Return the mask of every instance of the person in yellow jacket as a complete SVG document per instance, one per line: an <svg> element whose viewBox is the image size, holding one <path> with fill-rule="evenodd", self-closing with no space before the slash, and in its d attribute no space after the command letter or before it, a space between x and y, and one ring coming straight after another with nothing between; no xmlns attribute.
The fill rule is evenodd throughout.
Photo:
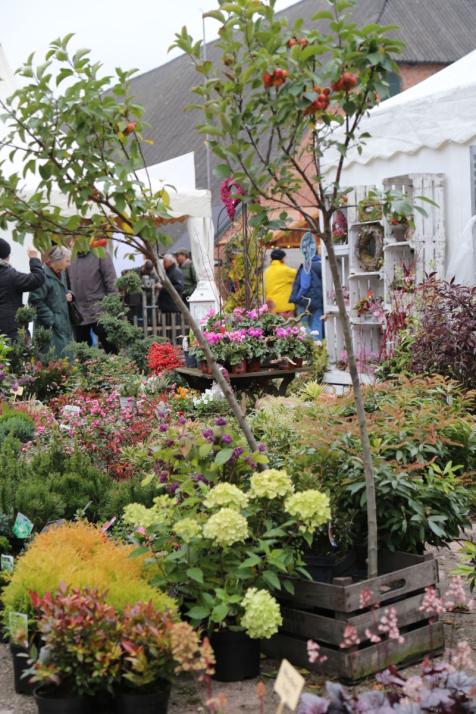
<svg viewBox="0 0 476 714"><path fill-rule="evenodd" d="M295 308L294 304L289 302L290 297L293 284L297 271L289 266L285 265L284 260L286 253L281 249L277 248L272 250L271 255L271 264L264 272L265 293L266 301L273 312L289 316L293 314Z"/></svg>

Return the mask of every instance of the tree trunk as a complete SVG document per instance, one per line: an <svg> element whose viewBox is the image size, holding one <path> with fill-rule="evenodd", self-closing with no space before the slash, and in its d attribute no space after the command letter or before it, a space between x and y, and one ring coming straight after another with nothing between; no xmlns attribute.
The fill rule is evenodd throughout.
<svg viewBox="0 0 476 714"><path fill-rule="evenodd" d="M207 363L211 370L214 379L219 385L244 435L251 450L256 452L257 448L257 442L245 417L230 385L227 381L212 354L210 348L203 335L198 324L192 316L188 308L160 265L154 250L147 249L147 256L153 263L158 275L159 275L163 285L188 323L206 357ZM257 467L262 467L259 463Z"/></svg>
<svg viewBox="0 0 476 714"><path fill-rule="evenodd" d="M360 381L352 341L350 321L346 310L339 271L330 230L326 226L324 241L328 253L329 265L333 280L336 298L343 330L344 340L348 358L349 370L352 382L360 435L366 485L368 542L367 553L367 562L368 578L375 577L378 573L378 541L377 518L375 485L371 450Z"/></svg>

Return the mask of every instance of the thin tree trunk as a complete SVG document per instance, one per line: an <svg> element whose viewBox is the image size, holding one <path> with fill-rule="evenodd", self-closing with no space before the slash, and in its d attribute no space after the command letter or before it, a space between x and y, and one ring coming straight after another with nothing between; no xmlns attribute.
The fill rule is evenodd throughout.
<svg viewBox="0 0 476 714"><path fill-rule="evenodd" d="M152 261L163 285L188 323L200 346L204 353L214 379L219 385L244 435L251 450L256 451L258 447L255 438L230 385L227 381L212 354L210 348L203 335L198 324L192 316L188 308L160 265L154 250L146 247L147 257ZM258 464L259 469L262 466Z"/></svg>
<svg viewBox="0 0 476 714"><path fill-rule="evenodd" d="M345 305L338 265L330 230L326 227L324 241L326 247L339 311L347 354L349 368L353 389L360 435L367 496L367 522L368 534L367 557L367 569L369 578L374 577L378 574L378 540L377 515L375 485L371 450L363 400L359 376L353 347L350 323Z"/></svg>

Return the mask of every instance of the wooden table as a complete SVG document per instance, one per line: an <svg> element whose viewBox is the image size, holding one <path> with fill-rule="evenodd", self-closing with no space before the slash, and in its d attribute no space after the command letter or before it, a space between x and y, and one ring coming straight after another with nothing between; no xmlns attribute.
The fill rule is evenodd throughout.
<svg viewBox="0 0 476 714"><path fill-rule="evenodd" d="M255 385L263 386L266 389L270 382L276 379L282 380L277 391L280 396L285 396L288 387L297 374L310 371L311 367L307 366L305 367L293 368L285 370L271 368L253 372L248 372L241 374L237 374L229 373L229 378L232 385L238 388L244 388ZM213 375L203 373L200 369L194 368L182 367L174 370L183 376L190 386L202 390L206 389L213 380Z"/></svg>

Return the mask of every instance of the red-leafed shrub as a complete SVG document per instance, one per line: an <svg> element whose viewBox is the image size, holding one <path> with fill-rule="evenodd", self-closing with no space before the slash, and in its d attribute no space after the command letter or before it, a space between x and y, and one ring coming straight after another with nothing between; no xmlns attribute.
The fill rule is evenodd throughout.
<svg viewBox="0 0 476 714"><path fill-rule="evenodd" d="M150 371L159 376L163 374L164 372L172 370L183 365L183 361L179 349L168 343L153 343L148 350L147 359L147 363Z"/></svg>

